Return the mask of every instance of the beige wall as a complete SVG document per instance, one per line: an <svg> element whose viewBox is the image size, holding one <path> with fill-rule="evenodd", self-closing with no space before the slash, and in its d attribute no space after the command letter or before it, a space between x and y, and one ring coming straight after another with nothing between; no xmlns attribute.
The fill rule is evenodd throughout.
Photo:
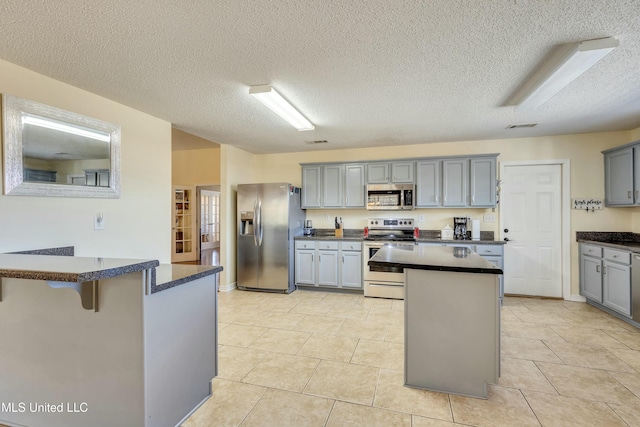
<svg viewBox="0 0 640 427"><path fill-rule="evenodd" d="M170 263L171 189L171 128L169 123L99 96L0 60L0 92L25 98L121 125L121 197L117 199L60 198L54 197L0 196L0 252L49 247L74 245L78 256L96 256L155 259ZM98 211L104 214L105 230L93 231L93 218Z"/></svg>
<svg viewBox="0 0 640 427"><path fill-rule="evenodd" d="M172 185L190 185L194 186L209 185L220 185L220 145L176 129L172 129Z"/></svg>
<svg viewBox="0 0 640 427"><path fill-rule="evenodd" d="M640 134L639 130L629 132L612 132L501 140L471 141L403 146L394 146L358 149L289 153L255 156L256 164L254 170L257 174L250 179L237 182L259 181L264 182L286 181L301 186L301 169L299 163L324 162L341 162L418 157L499 153L498 162L510 162L540 160L570 160L570 198L604 198L604 166L602 150L627 143ZM570 209L571 261L571 294L578 294L578 248L575 239L575 231L640 231L640 208L607 208L592 214ZM409 213L403 213L402 216L416 218L424 214L425 222L417 224L423 229L439 229L452 221L452 217L466 214L475 219L481 219L481 229L491 231L499 238L499 209L496 209L496 223L482 223L483 215L492 209L419 209ZM369 216L383 216L389 213L370 213L364 210L307 210L307 218L312 220L315 228L332 228L334 216L341 216L346 228L363 228Z"/></svg>
<svg viewBox="0 0 640 427"><path fill-rule="evenodd" d="M220 288L226 288L236 283L236 235L237 231L236 214L237 184L246 183L262 182L257 165L259 156L247 152L228 145L221 145L221 239L220 254L221 264L224 269L220 276Z"/></svg>

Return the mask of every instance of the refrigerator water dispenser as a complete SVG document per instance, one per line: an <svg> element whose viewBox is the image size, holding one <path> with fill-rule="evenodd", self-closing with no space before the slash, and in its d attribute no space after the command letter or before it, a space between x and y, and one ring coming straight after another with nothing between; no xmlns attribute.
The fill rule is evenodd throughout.
<svg viewBox="0 0 640 427"><path fill-rule="evenodd" d="M241 226L240 235L254 235L254 228L253 224L254 218L254 211L242 211L240 217L241 215Z"/></svg>

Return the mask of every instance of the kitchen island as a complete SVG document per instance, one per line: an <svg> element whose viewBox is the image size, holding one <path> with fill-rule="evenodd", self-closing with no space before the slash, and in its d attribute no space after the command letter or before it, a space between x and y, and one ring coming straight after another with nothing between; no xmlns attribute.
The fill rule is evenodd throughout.
<svg viewBox="0 0 640 427"><path fill-rule="evenodd" d="M369 266L373 269L403 268L405 276L405 364L404 373L406 386L487 399L487 386L498 382L500 370L500 311L499 276L503 271L466 247L404 245L400 246L385 246L369 260Z"/></svg>
<svg viewBox="0 0 640 427"><path fill-rule="evenodd" d="M0 425L37 427L106 426L177 426L211 394L210 382L217 373L217 273L223 268L182 265L160 265L157 260L143 260L24 254L0 254L0 390Z"/></svg>

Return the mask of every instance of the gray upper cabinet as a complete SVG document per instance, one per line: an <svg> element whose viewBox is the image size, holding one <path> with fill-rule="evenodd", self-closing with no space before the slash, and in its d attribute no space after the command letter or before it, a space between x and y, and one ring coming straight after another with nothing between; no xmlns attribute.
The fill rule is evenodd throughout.
<svg viewBox="0 0 640 427"><path fill-rule="evenodd" d="M640 141L620 147L603 151L604 156L605 176L605 206L640 206Z"/></svg>
<svg viewBox="0 0 640 427"><path fill-rule="evenodd" d="M323 197L323 207L343 207L343 185L342 172L343 168L342 165L327 165L322 167L323 169L323 191L322 189Z"/></svg>
<svg viewBox="0 0 640 427"><path fill-rule="evenodd" d="M471 158L470 163L470 206L475 207L490 207L496 205L496 158Z"/></svg>
<svg viewBox="0 0 640 427"><path fill-rule="evenodd" d="M442 161L443 177L443 201L442 205L448 207L463 207L468 205L468 189L467 185L468 179L468 159L448 159Z"/></svg>
<svg viewBox="0 0 640 427"><path fill-rule="evenodd" d="M479 156L436 158L423 158L383 162L302 164L302 207L306 209L313 208L366 208L366 184L415 183L415 207L420 208L445 207L464 208L495 207L497 202L496 185L497 154L487 154Z"/></svg>
<svg viewBox="0 0 640 427"><path fill-rule="evenodd" d="M414 168L414 162L392 162L391 165L391 183L415 183Z"/></svg>
<svg viewBox="0 0 640 427"><path fill-rule="evenodd" d="M365 208L365 164L326 164L324 165L302 165L302 209L326 208Z"/></svg>
<svg viewBox="0 0 640 427"><path fill-rule="evenodd" d="M367 184L373 184L400 183L414 183L415 179L414 172L414 161L398 161L400 162L380 163L371 163L367 164Z"/></svg>
<svg viewBox="0 0 640 427"><path fill-rule="evenodd" d="M372 184L388 183L390 178L389 167L389 163L372 163L367 165L367 183Z"/></svg>
<svg viewBox="0 0 640 427"><path fill-rule="evenodd" d="M321 166L302 166L302 197L301 206L303 209L310 208L321 208Z"/></svg>
<svg viewBox="0 0 640 427"><path fill-rule="evenodd" d="M436 207L440 205L440 160L426 160L424 161L418 161L416 164L417 171L416 188L416 207Z"/></svg>
<svg viewBox="0 0 640 427"><path fill-rule="evenodd" d="M346 164L345 168L344 191L345 195L344 206L348 208L358 208L356 207L365 208L365 164Z"/></svg>

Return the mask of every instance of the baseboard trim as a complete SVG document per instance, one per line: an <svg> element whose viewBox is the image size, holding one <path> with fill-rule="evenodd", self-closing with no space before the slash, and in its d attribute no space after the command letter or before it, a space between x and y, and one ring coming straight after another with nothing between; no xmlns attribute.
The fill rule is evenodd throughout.
<svg viewBox="0 0 640 427"><path fill-rule="evenodd" d="M220 284L218 288L218 291L221 292L229 292L237 288L237 282L234 282L223 286L223 285Z"/></svg>

